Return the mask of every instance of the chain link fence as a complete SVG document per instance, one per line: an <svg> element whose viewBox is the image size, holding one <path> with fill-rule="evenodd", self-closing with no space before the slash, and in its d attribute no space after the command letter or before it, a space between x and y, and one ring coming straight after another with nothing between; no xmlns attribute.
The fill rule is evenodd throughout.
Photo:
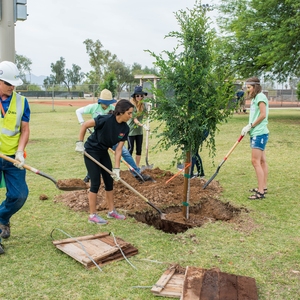
<svg viewBox="0 0 300 300"><path fill-rule="evenodd" d="M97 98L100 93L100 89L98 84L86 84L73 87L68 92L67 88L58 85L54 85L45 90L43 86L33 85L24 85L20 87L17 87L16 91L26 97L38 99L42 98L59 99L84 99L93 97ZM297 90L293 89L269 89L263 91L266 95L270 101L285 102L298 102L299 100L297 97ZM116 99L130 99L131 91L122 91L115 96ZM143 83L145 89L149 88L146 83ZM153 95L149 94L147 95L151 97ZM38 86L39 90L36 90Z"/></svg>
<svg viewBox="0 0 300 300"><path fill-rule="evenodd" d="M43 98L52 99L77 99L98 98L101 92L99 84L87 84L79 85L72 87L68 90L65 86L59 85L54 85L45 89L43 85L39 85L33 84L35 85L23 85L19 87L16 87L16 92L28 98L39 99L45 99ZM131 84L133 85L129 87L129 91L121 91L115 95L115 99L130 99L130 96L136 84Z"/></svg>

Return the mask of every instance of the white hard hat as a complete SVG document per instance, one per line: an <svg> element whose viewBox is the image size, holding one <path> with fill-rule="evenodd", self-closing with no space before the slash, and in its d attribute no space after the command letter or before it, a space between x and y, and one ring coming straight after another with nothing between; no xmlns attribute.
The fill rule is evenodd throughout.
<svg viewBox="0 0 300 300"><path fill-rule="evenodd" d="M20 78L20 73L16 65L13 63L9 61L3 61L1 62L0 63L0 80L7 82L14 86L19 86L23 84L23 82Z"/></svg>

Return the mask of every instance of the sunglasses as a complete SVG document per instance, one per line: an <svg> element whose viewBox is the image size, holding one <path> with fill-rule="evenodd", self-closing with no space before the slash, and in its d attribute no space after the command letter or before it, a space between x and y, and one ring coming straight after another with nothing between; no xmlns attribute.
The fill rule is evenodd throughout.
<svg viewBox="0 0 300 300"><path fill-rule="evenodd" d="M11 86L13 85L5 81L2 82L7 86Z"/></svg>
<svg viewBox="0 0 300 300"><path fill-rule="evenodd" d="M139 97L143 98L145 96L141 95L135 95L136 98Z"/></svg>

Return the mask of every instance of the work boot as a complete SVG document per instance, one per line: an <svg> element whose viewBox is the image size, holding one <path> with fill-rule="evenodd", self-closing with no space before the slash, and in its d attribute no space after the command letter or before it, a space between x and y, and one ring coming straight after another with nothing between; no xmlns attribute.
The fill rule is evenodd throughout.
<svg viewBox="0 0 300 300"><path fill-rule="evenodd" d="M88 174L87 174L85 178L82 180L86 183L88 183L90 180L90 178Z"/></svg>
<svg viewBox="0 0 300 300"><path fill-rule="evenodd" d="M6 225L0 224L0 237L4 238L5 239L9 238L10 236L10 225L9 223Z"/></svg>

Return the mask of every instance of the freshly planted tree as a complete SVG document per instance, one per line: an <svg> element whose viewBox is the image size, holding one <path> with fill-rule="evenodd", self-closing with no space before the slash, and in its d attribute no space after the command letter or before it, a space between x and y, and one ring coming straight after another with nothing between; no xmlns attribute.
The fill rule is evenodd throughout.
<svg viewBox="0 0 300 300"><path fill-rule="evenodd" d="M178 42L177 46L172 52L166 51L159 55L147 50L156 60L154 64L159 70L161 79L157 88L153 87L152 91L154 96L152 117L161 122L163 130L160 134L160 148L168 149L172 145L175 149L175 157L184 156L186 164L190 162L190 157L200 147L206 130L210 133L207 143L211 154L215 155L215 134L218 124L225 121L232 112L232 108L229 104L234 96L232 81L225 66L217 66L218 53L214 51L215 31L209 27L209 20L206 15L206 10L198 0L192 9L182 10L174 13L181 30L170 32L166 37L176 38ZM189 174L189 169L185 169L184 202L183 212L186 216L187 197Z"/></svg>

